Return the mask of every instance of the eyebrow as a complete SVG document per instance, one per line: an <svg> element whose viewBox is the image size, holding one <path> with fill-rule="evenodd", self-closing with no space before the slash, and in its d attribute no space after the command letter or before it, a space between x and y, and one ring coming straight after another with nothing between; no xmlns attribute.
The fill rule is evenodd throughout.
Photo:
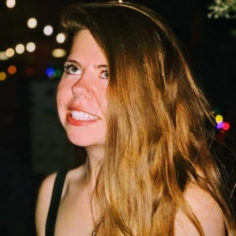
<svg viewBox="0 0 236 236"><path fill-rule="evenodd" d="M107 68L108 66L104 64L100 65L95 66L95 68L99 68L97 69L102 68L104 68L102 67Z"/></svg>
<svg viewBox="0 0 236 236"><path fill-rule="evenodd" d="M67 59L65 62L65 63L68 62L74 63L81 67L82 67L82 64L79 62L75 60L71 59ZM109 67L105 64L100 64L102 65L95 65L95 68L98 69L102 68L106 68Z"/></svg>

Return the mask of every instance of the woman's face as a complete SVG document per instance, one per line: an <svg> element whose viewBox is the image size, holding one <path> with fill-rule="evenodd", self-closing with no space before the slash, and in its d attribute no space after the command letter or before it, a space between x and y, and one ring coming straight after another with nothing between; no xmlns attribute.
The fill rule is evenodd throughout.
<svg viewBox="0 0 236 236"><path fill-rule="evenodd" d="M87 147L97 145L103 145L105 141L106 127L106 112L107 104L106 91L108 84L107 62L103 53L91 34L88 30L82 30L75 36L71 50L64 67L64 73L59 84L57 94L57 104L60 121L64 127L71 142L75 144L75 145Z"/></svg>

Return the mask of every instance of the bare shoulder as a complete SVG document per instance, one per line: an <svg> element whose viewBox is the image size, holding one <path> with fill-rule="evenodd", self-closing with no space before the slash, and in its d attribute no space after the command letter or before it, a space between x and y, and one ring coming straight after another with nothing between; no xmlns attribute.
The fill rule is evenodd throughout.
<svg viewBox="0 0 236 236"><path fill-rule="evenodd" d="M45 178L42 183L39 190L37 202L36 207L36 225L37 235L39 236L43 236L44 234L46 222L46 219L48 211L52 193L54 182L56 177L56 173L54 173Z"/></svg>
<svg viewBox="0 0 236 236"><path fill-rule="evenodd" d="M45 229L47 216L51 199L53 188L57 173L53 173L44 179L40 187L36 206L36 225L37 235L40 236L44 236L45 234ZM62 192L61 198L62 198L67 194L68 186L73 185L73 183L78 182L83 176L84 168L85 170L84 166L80 166L80 167L71 170L67 173Z"/></svg>
<svg viewBox="0 0 236 236"><path fill-rule="evenodd" d="M206 236L225 236L225 231L223 214L220 207L210 194L200 188L196 185L190 183L184 194L184 196L187 202L200 223ZM189 219L185 216L180 209L177 213L175 221L175 236L198 236L199 234Z"/></svg>

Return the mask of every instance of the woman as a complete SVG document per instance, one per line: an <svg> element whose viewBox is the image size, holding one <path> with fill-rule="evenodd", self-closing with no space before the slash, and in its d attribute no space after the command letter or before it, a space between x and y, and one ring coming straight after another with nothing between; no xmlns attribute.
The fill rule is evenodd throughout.
<svg viewBox="0 0 236 236"><path fill-rule="evenodd" d="M205 127L206 120L212 121L207 102L193 80L188 66L173 34L160 17L150 10L135 4L110 2L106 3L76 5L69 8L64 15L63 24L73 38L72 46L64 67L64 73L58 87L57 102L59 117L71 142L86 149L87 159L85 164L66 173L54 174L46 178L40 189L36 213L36 223L38 235L82 235L135 235L140 236L161 235L192 236L199 235L214 236L235 235L235 225L231 211L221 190L219 174L209 150L209 132Z"/></svg>

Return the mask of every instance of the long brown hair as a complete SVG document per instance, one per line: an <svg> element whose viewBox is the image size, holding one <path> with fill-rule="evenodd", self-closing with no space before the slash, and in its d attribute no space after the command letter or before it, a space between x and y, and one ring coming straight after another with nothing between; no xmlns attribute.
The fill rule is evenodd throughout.
<svg viewBox="0 0 236 236"><path fill-rule="evenodd" d="M107 93L109 103L107 116L108 124L104 163L100 171L97 186L97 192L100 202L101 213L103 217L103 224L99 224L99 232L105 235L136 235L140 236L161 235L174 235L174 221L177 210L181 209L196 227L200 235L204 235L201 225L184 198L183 193L189 183L193 183L209 193L220 206L224 215L228 235L233 235L235 228L232 218L232 213L221 191L220 175L209 150L211 132L205 127L210 124L213 128L210 108L204 96L193 80L189 67L179 47L175 36L161 17L151 10L137 4L112 2L106 3L94 3L74 5L65 12L63 18L63 24L68 31L74 34L83 29L88 29L102 49L108 62L109 72L109 85Z"/></svg>

